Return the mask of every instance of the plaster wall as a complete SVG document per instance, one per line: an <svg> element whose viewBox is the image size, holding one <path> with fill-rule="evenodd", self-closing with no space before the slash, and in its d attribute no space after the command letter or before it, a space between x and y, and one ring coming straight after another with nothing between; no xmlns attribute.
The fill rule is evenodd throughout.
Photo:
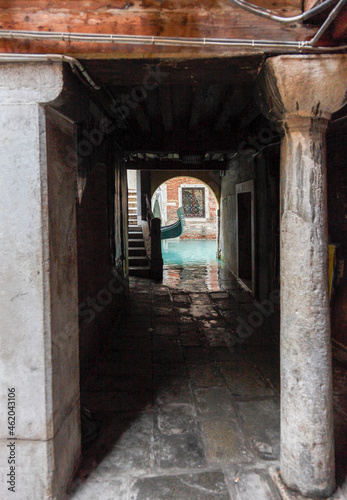
<svg viewBox="0 0 347 500"><path fill-rule="evenodd" d="M266 299L270 291L278 287L279 272L278 265L279 258L278 233L279 201L278 195L279 185L279 149L264 151L264 157L260 155L252 160L249 155L242 155L228 164L228 168L221 180L220 233L219 253L221 258L234 274L238 277L238 239L237 202L236 185L253 180L255 194L254 198L255 208L254 212L255 268L255 295L260 299Z"/></svg>

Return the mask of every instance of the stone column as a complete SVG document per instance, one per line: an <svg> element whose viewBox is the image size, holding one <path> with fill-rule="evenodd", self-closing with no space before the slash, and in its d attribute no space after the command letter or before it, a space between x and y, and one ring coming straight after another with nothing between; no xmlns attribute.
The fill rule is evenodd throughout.
<svg viewBox="0 0 347 500"><path fill-rule="evenodd" d="M55 99L61 94L64 84L62 64L31 63L17 64L0 64L0 232L1 238L0 261L0 323L1 327L0 372L0 499L42 499L65 498L64 490L73 472L79 453L79 381L78 350L77 279L74 238L75 174L57 173L57 159L47 160L47 130L45 108L41 105ZM70 230L71 241L60 241L59 222L64 231ZM58 182L64 182L61 199L56 195ZM60 220L70 206L71 221ZM66 304L60 317L55 312L62 304ZM66 262L71 263L68 274Z"/></svg>
<svg viewBox="0 0 347 500"><path fill-rule="evenodd" d="M328 251L326 155L325 133L331 114L342 107L346 97L347 55L309 55L288 56L284 55L267 59L260 80L260 92L270 115L281 123L282 129L280 198L281 202L280 222L281 226L281 399L281 476L286 485L305 496L327 497L334 491L335 483L332 396L332 377L328 291Z"/></svg>

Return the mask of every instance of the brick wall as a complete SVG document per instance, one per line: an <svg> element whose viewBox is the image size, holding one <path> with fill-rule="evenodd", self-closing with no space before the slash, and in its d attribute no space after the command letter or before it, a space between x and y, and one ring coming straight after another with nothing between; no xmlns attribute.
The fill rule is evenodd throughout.
<svg viewBox="0 0 347 500"><path fill-rule="evenodd" d="M216 239L217 235L217 219L216 215L217 207L215 199L210 189L196 178L186 177L180 177L169 180L166 184L167 188L167 220L166 224L171 224L177 220L177 210L179 207L179 188L183 185L195 185L204 186L207 191L208 189L208 207L205 201L205 210L206 220L204 217L201 221L191 220L186 216L186 225L183 233L180 238L183 239Z"/></svg>

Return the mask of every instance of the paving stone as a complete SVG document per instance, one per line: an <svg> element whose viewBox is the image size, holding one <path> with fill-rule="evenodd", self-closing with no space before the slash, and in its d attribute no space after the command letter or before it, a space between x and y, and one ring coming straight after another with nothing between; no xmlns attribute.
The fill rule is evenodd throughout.
<svg viewBox="0 0 347 500"><path fill-rule="evenodd" d="M157 439L159 459L159 464L162 469L179 469L203 467L206 466L205 452L202 439L200 433L196 431L190 431L184 434L168 435L160 433Z"/></svg>
<svg viewBox="0 0 347 500"><path fill-rule="evenodd" d="M163 351L167 350L176 349L180 344L179 338L175 336L168 336L156 335L157 334L153 335L153 351Z"/></svg>
<svg viewBox="0 0 347 500"><path fill-rule="evenodd" d="M211 292L210 295L213 300L226 299L228 299L229 298L229 294L226 292Z"/></svg>
<svg viewBox="0 0 347 500"><path fill-rule="evenodd" d="M169 363L161 364L157 363L153 365L153 374L154 378L163 378L163 380L169 380L173 377L178 376L182 376L187 375L187 371L185 363Z"/></svg>
<svg viewBox="0 0 347 500"><path fill-rule="evenodd" d="M232 394L235 398L272 396L274 392L272 388L266 382L262 380L255 366L244 356L240 353L236 355L234 352L232 362L219 362L218 364L224 376Z"/></svg>
<svg viewBox="0 0 347 500"><path fill-rule="evenodd" d="M210 351L213 357L216 361L222 361L226 362L228 361L232 361L233 357L233 356L230 350L227 346L223 346L217 345L219 346L212 345L212 347L210 347Z"/></svg>
<svg viewBox="0 0 347 500"><path fill-rule="evenodd" d="M184 331L186 332L180 334L180 339L182 346L193 346L197 347L200 346L204 346L206 343L206 339L199 333L195 331Z"/></svg>
<svg viewBox="0 0 347 500"><path fill-rule="evenodd" d="M199 323L201 330L205 332L206 331L214 330L216 328L223 328L228 329L228 326L226 321L222 318L214 318L216 319L203 320L205 319L200 320Z"/></svg>
<svg viewBox="0 0 347 500"><path fill-rule="evenodd" d="M213 387L209 388L197 389L194 391L198 402L197 409L199 413L205 416L218 416L225 415L227 419L231 417L236 418L236 415L232 405L232 401L228 389L224 387Z"/></svg>
<svg viewBox="0 0 347 500"><path fill-rule="evenodd" d="M234 480L231 481L233 492L232 498L239 500L248 500L252 499L257 500L280 500L280 496L276 492L269 477L262 471L249 471L245 472L236 470L238 471L234 475Z"/></svg>
<svg viewBox="0 0 347 500"><path fill-rule="evenodd" d="M219 370L215 363L209 363L207 364L200 365L192 364L188 365L188 370L190 378L192 385L196 388L213 387L226 385L223 379Z"/></svg>
<svg viewBox="0 0 347 500"><path fill-rule="evenodd" d="M153 307L153 312L155 316L166 316L172 314L172 306L165 306L167 307L161 306L163 307Z"/></svg>
<svg viewBox="0 0 347 500"><path fill-rule="evenodd" d="M184 355L187 362L187 363L202 364L208 363L212 361L212 358L210 353L207 347L203 346L199 347L191 346L186 346L182 349L184 349Z"/></svg>
<svg viewBox="0 0 347 500"><path fill-rule="evenodd" d="M155 324L157 328L160 327L172 326L174 322L173 319L172 315L169 315L165 316L160 316L156 317Z"/></svg>
<svg viewBox="0 0 347 500"><path fill-rule="evenodd" d="M139 377L138 375L116 375L91 378L86 387L86 391L91 392L117 392L119 391L134 392L150 390L152 386L152 373L147 374L143 374Z"/></svg>
<svg viewBox="0 0 347 500"><path fill-rule="evenodd" d="M156 325L153 332L155 335L170 336L177 336L178 334L178 329L176 324L172 321L171 320L171 324L161 325Z"/></svg>
<svg viewBox="0 0 347 500"><path fill-rule="evenodd" d="M262 459L269 460L275 460L279 458L280 436L280 406L279 402L272 399L258 401L238 402L237 404L241 417L241 421L245 430L250 437L253 445Z"/></svg>
<svg viewBox="0 0 347 500"><path fill-rule="evenodd" d="M99 440L100 446L109 451L107 455L99 465L97 469L100 475L111 477L120 471L130 473L150 470L154 464L153 439L153 417L151 412L134 415L132 419L127 418L114 420L108 423L103 430Z"/></svg>
<svg viewBox="0 0 347 500"><path fill-rule="evenodd" d="M187 474L168 476L142 478L135 480L130 489L130 500L230 500L230 498L223 473L221 472L204 472L197 474Z"/></svg>
<svg viewBox="0 0 347 500"><path fill-rule="evenodd" d="M269 380L273 387L278 391L280 391L280 355L279 351L276 346L269 347L263 346L261 349L252 347L250 349L248 346L246 351L248 356L258 369L263 376Z"/></svg>
<svg viewBox="0 0 347 500"><path fill-rule="evenodd" d="M189 383L188 378L180 376L176 376L173 378L163 379L163 377L159 378L154 378L153 382L154 396L154 405L158 406L162 406L174 403L181 403L192 404L192 394Z"/></svg>
<svg viewBox="0 0 347 500"><path fill-rule="evenodd" d="M206 293L190 293L191 302L195 304L203 305L207 305L211 304L211 300L208 294Z"/></svg>
<svg viewBox="0 0 347 500"><path fill-rule="evenodd" d="M75 500L128 500L128 496L127 479L114 479L111 475L111 477L106 476L106 477L95 474L89 478L82 484L75 491L68 499Z"/></svg>
<svg viewBox="0 0 347 500"><path fill-rule="evenodd" d="M174 303L190 303L191 301L190 296L186 294L175 294L174 293L173 298Z"/></svg>
<svg viewBox="0 0 347 500"><path fill-rule="evenodd" d="M181 347L177 346L167 350L159 350L154 352L153 355L153 362L156 363L182 363L184 362L183 351Z"/></svg>
<svg viewBox="0 0 347 500"><path fill-rule="evenodd" d="M195 319L190 316L186 315L186 310L183 315L178 315L177 318L177 323L179 327L180 328L181 328L186 325L188 325L191 329L192 325L197 325L197 323Z"/></svg>
<svg viewBox="0 0 347 500"><path fill-rule="evenodd" d="M241 307L240 306L232 297L228 298L217 300L215 302L216 307L221 310L223 311L226 310L237 310Z"/></svg>
<svg viewBox="0 0 347 500"><path fill-rule="evenodd" d="M158 429L163 434L170 435L187 433L197 428L197 422L195 410L192 405L182 404L170 404L158 410Z"/></svg>
<svg viewBox="0 0 347 500"><path fill-rule="evenodd" d="M132 338L127 338L125 337L112 339L107 347L107 350L116 351L124 351L129 350L127 351L141 350L141 352L150 350L152 344L150 336L136 339Z"/></svg>
<svg viewBox="0 0 347 500"><path fill-rule="evenodd" d="M238 424L236 419L230 418L226 419L225 416L221 418L205 419L201 422L205 447L206 457L209 464L223 463L228 464L243 462L248 462L252 461L253 457L252 453L248 447L244 436L241 429Z"/></svg>
<svg viewBox="0 0 347 500"><path fill-rule="evenodd" d="M115 359L112 361L103 361L99 369L101 374L106 376L111 375L127 375L132 376L145 374L146 375L152 372L152 360L150 356L145 360L139 360L136 362L131 360L131 358L126 360L122 359Z"/></svg>
<svg viewBox="0 0 347 500"><path fill-rule="evenodd" d="M254 297L249 293L244 291L234 291L232 290L231 292L234 299L241 304L246 303L250 303L254 301Z"/></svg>
<svg viewBox="0 0 347 500"><path fill-rule="evenodd" d="M203 333L209 346L214 347L227 347L230 343L230 339L232 335L231 330L225 327L217 327L206 330L202 328L202 333Z"/></svg>
<svg viewBox="0 0 347 500"><path fill-rule="evenodd" d="M200 331L198 325L195 323L191 323L193 324L185 324L179 325L178 330L179 328L179 334L182 335L182 334L187 336L191 335L192 337L196 334L200 334Z"/></svg>
<svg viewBox="0 0 347 500"><path fill-rule="evenodd" d="M190 314L195 318L214 318L218 317L218 313L212 305L199 305L192 304L190 308Z"/></svg>

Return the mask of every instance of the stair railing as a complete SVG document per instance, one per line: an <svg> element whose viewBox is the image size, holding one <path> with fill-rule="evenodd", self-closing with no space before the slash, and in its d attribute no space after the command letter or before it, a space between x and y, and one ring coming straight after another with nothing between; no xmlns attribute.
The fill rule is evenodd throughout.
<svg viewBox="0 0 347 500"><path fill-rule="evenodd" d="M161 245L161 218L155 218L152 211L148 196L149 195L145 194L146 206L146 218L148 225L150 234L151 242L151 248L150 265L151 277L155 279L161 279L163 274L163 263Z"/></svg>

